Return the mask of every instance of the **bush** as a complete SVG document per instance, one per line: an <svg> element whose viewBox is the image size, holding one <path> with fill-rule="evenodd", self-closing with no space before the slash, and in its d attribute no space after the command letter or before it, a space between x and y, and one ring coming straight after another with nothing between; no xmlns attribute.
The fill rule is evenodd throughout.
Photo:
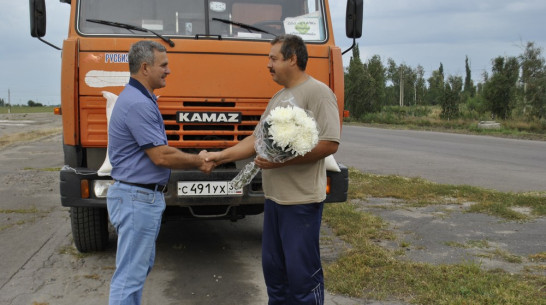
<svg viewBox="0 0 546 305"><path fill-rule="evenodd" d="M385 112L381 112L379 113L368 113L363 115L360 119L361 122L367 123L388 124L398 124L402 123L399 117L394 115L393 113Z"/></svg>
<svg viewBox="0 0 546 305"><path fill-rule="evenodd" d="M520 132L524 132L544 134L546 133L546 119L539 120L530 120L526 121L518 120L506 120L502 122L503 127L507 129L515 130Z"/></svg>
<svg viewBox="0 0 546 305"><path fill-rule="evenodd" d="M382 112L391 114L396 116L400 118L411 117L427 117L432 113L432 109L430 107L422 106L404 106L402 107L398 106L386 106L382 108Z"/></svg>

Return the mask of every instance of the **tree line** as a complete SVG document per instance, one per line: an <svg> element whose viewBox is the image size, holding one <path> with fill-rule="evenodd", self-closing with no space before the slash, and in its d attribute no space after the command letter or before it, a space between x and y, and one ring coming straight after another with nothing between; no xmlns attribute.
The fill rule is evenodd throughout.
<svg viewBox="0 0 546 305"><path fill-rule="evenodd" d="M360 59L358 44L353 50L349 65L345 72L345 106L352 118L359 119L369 113L380 112L384 106L421 106L436 105L441 106L440 118L448 120L458 118L463 110L476 113L479 117L490 116L494 118L507 119L516 114L531 118L546 119L546 62L542 54L542 48L537 47L534 42L527 42L523 52L520 56L508 57L500 56L493 59L491 73L483 72L481 81L475 84L472 78L468 55L465 60L465 77L454 75L445 75L442 62L426 81L424 68L420 65L415 68L403 64L397 65L393 59L389 58L384 66L380 56L374 55L364 63Z"/></svg>
<svg viewBox="0 0 546 305"><path fill-rule="evenodd" d="M42 103L36 102L32 100L29 100L26 106L31 107L43 107L44 105ZM11 106L9 105L11 104L6 103L4 99L2 98L0 98L0 107L4 107ZM17 106L15 105L11 105L12 106Z"/></svg>

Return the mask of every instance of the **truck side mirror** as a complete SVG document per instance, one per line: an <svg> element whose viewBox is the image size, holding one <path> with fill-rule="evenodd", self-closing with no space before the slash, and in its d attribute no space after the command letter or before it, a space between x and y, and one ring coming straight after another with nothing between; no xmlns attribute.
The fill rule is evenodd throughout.
<svg viewBox="0 0 546 305"><path fill-rule="evenodd" d="M45 0L29 0L30 18L30 29L32 37L41 37L45 36L46 32L46 11Z"/></svg>
<svg viewBox="0 0 546 305"><path fill-rule="evenodd" d="M360 38L362 35L363 8L363 0L348 0L346 10L346 36L349 38Z"/></svg>
<svg viewBox="0 0 546 305"><path fill-rule="evenodd" d="M42 39L41 37L45 36L46 32L46 9L45 0L29 0L30 20L30 33L32 37L34 37L48 45L58 50L62 49Z"/></svg>
<svg viewBox="0 0 546 305"><path fill-rule="evenodd" d="M360 38L362 35L363 6L363 5L363 0L348 0L346 10L346 36L349 38L353 38L353 43L351 47L341 53L343 55L352 49L353 49L356 44L356 38Z"/></svg>

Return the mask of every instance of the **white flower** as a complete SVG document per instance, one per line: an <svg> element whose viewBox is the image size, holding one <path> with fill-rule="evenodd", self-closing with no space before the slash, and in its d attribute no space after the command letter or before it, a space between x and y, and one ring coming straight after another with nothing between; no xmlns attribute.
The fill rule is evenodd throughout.
<svg viewBox="0 0 546 305"><path fill-rule="evenodd" d="M272 110L265 121L270 125L267 131L269 135L268 138L272 140L274 144L286 151L294 152L294 156L299 155L303 155L310 151L318 142L318 132L315 120L311 117L301 108L292 106L284 107L279 106Z"/></svg>
<svg viewBox="0 0 546 305"><path fill-rule="evenodd" d="M284 149L288 147L293 139L297 136L296 131L290 123L284 122L278 122L275 124L271 125L268 131L270 135L269 138L274 141L272 142L276 145Z"/></svg>
<svg viewBox="0 0 546 305"><path fill-rule="evenodd" d="M297 156L303 156L314 148L318 142L318 131L316 121L304 110L298 107L290 106L286 107L278 106L271 111L264 121L257 125L255 148L257 153L261 156L273 162L284 162ZM230 182L235 189L239 189L251 182L252 178L258 173L259 169L253 162L246 165L244 169Z"/></svg>

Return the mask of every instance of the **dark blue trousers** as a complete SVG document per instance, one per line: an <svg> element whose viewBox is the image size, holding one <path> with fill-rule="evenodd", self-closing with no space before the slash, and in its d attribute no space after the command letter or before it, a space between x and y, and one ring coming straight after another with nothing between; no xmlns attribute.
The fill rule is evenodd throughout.
<svg viewBox="0 0 546 305"><path fill-rule="evenodd" d="M269 298L269 305L283 305L324 304L324 282L320 256L319 240L323 203L318 203L294 205L281 205L266 199L264 210L264 218L262 244L262 263L265 281Z"/></svg>

